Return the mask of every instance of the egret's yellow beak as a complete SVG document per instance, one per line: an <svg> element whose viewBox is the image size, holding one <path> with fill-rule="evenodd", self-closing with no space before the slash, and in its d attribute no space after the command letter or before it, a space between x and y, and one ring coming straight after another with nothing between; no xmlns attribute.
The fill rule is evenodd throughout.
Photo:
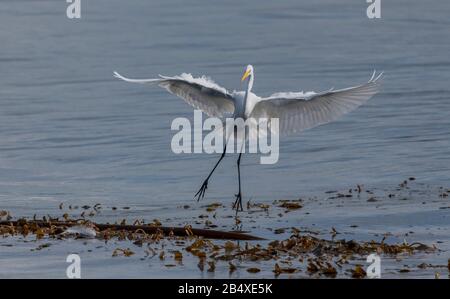
<svg viewBox="0 0 450 299"><path fill-rule="evenodd" d="M249 68L247 71L246 69L246 71L243 75L241 79L241 81L243 81L249 76L251 72Z"/></svg>

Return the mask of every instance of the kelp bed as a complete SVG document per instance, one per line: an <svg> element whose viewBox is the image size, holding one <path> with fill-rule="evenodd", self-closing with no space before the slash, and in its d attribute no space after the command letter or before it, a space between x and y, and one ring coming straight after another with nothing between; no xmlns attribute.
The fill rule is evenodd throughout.
<svg viewBox="0 0 450 299"><path fill-rule="evenodd" d="M69 220L63 221L55 220L27 220L23 218L16 221L0 221L0 234L15 234L16 232L25 236L31 233L35 233L39 238L45 235L57 237L66 232L69 227L81 228L80 232L74 232L73 234L83 237L83 231L89 231L103 239L108 239L112 237L125 236L132 241L134 238L135 234L141 234L146 237L155 238L160 238L166 236L199 236L211 239L248 240L263 240L261 238L247 234L243 232L232 232L201 229L195 229L190 226L180 227L166 227L153 223L147 225L106 224L96 223L82 219L80 220Z"/></svg>
<svg viewBox="0 0 450 299"><path fill-rule="evenodd" d="M202 206L202 211L193 210L187 205L178 208L183 210L183 215L190 211L194 220L188 221L196 226L204 225L202 229L189 226L173 227L175 219L161 221L156 219L147 224L141 219L127 225L125 219L112 223L97 223L91 220L104 208L100 205L76 207L68 206L69 210L60 217L24 218L19 219L11 217L7 211L0 211L0 237L21 239L30 241L39 240L39 246L31 251L47 248L60 241L89 237L106 244L112 258L128 258L141 257L137 262L148 260L158 268L158 262L163 269L193 269L210 274L228 272L229 277L251 277L258 277L258 273L270 274L274 277L303 277L326 278L343 277L366 278L367 256L376 252L385 261L393 261L391 271L403 274L418 270L431 269L431 274L439 277L437 273L450 272L450 260L445 263L432 263L427 257L439 255L440 250L433 244L429 245L419 242L387 242L387 238L393 234L375 234L375 240L365 241L348 240L338 237L345 235L348 239L351 233L339 232L333 227L325 226L311 230L312 226L297 228L289 226L291 217L310 214L310 210L304 212L305 206L317 203L317 199L300 199L296 200L277 200L271 203L247 202L245 216L233 219L236 229L244 222L253 223L259 218L264 225L263 229L267 232L263 238L252 234L238 231L222 231L217 229L221 223L226 229L224 221L231 218L231 211L221 203L214 203ZM370 190L365 190L361 185L346 191L326 191L327 200L335 204L333 210L341 206L350 207L346 202L351 200L369 205L379 205L380 201L386 200L407 203L412 193L409 186L414 179L410 178L381 196ZM440 211L445 211L448 201L449 188L439 188L435 198ZM405 265L404 259L413 259L413 264ZM319 202L318 211L324 211L323 204ZM287 227L273 226L277 223L285 223ZM348 225L352 229L356 229L358 225ZM188 216L184 215L181 221L185 222ZM169 226L162 225L164 221L169 222ZM111 207L111 211L117 211L117 207ZM287 219L282 222L276 222L280 219ZM64 210L62 204L58 208ZM408 230L404 234L412 233Z"/></svg>
<svg viewBox="0 0 450 299"><path fill-rule="evenodd" d="M140 247L146 247L146 256L158 256L161 261L173 258L174 262L181 263L185 255L190 255L198 259L198 267L200 271L214 272L216 268L216 263L223 262L227 263L230 274L238 270L238 265L243 263L255 265L244 269L250 273L257 273L261 271L257 264L268 262L274 262L273 275L277 277L283 274L292 275L301 272L313 277L336 277L338 273L355 278L366 278L365 265L350 263L352 261L363 261L364 257L372 253L387 256L410 255L420 252L434 252L437 248L416 242L411 244L386 244L384 239L380 242L361 242L341 240L325 240L309 234L305 234L295 228L291 228L291 236L287 239L267 242L263 245L254 242L263 239L254 236L237 232L223 232L211 230L195 229L188 226L181 228L173 228L163 227L160 223L143 225L98 224L84 220L72 220L58 221L45 218L41 220L6 220L0 222L0 235L4 237L20 235L26 237L34 236L37 240L48 239L84 238L82 231L67 234L67 229L71 227L80 227L88 230L95 231L95 238L107 242L113 239L121 241L128 241ZM112 257L121 256L130 257L136 253L128 248L116 248L112 253ZM180 250L165 250L167 241ZM219 239L233 239L236 241L214 242L215 237ZM178 264L166 264L167 267L174 267ZM242 244L243 240L252 240L252 243L246 242ZM50 245L40 245L39 250ZM410 270L402 269L404 273Z"/></svg>

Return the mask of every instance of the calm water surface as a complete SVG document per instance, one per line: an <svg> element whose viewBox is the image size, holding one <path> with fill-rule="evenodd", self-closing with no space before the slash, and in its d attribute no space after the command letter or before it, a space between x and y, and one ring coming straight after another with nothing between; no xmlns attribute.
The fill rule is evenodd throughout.
<svg viewBox="0 0 450 299"><path fill-rule="evenodd" d="M0 208L18 216L48 213L60 203L80 205L98 202L111 206L146 207L150 218L153 209L172 208L184 203L194 204L193 195L218 157L204 154L176 155L169 149L173 133L169 126L176 116L193 117L192 109L181 100L158 88L127 84L111 77L114 70L131 77L152 77L158 74L173 75L188 71L195 75L207 74L227 89L243 89L239 78L248 63L255 65L255 93L262 96L281 91L320 90L345 87L366 82L374 69L385 71L383 91L364 106L336 122L281 140L280 159L276 165L259 165L259 156L247 155L243 160L244 198L260 201L297 197L362 184L383 187L400 182L406 177L415 176L420 182L435 186L447 185L450 178L450 59L449 1L438 1L432 5L422 1L383 1L381 20L369 20L365 15L366 1L350 0L342 1L322 0L309 3L261 1L126 1L108 0L82 1L82 19L67 20L64 1L8 1L0 2ZM228 157L219 169L210 184L206 197L208 201L231 202L237 190L235 157Z"/></svg>

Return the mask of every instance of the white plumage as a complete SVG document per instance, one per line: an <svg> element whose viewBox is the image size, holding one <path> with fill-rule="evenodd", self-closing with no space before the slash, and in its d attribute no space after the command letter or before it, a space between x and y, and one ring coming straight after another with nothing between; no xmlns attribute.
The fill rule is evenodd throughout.
<svg viewBox="0 0 450 299"><path fill-rule="evenodd" d="M345 114L352 111L364 103L379 91L382 73L376 76L375 71L367 83L356 86L338 90L331 89L323 92L291 92L277 93L265 98L260 97L251 92L254 81L254 70L252 66L248 65L242 78L242 82L248 78L246 91L236 91L230 92L207 77L194 78L191 74L182 74L174 77L160 76L155 79L129 79L114 71L114 76L127 82L140 83L154 83L183 99L193 107L201 110L209 116L222 118L231 117L235 119L240 118L258 123L262 120L269 120L275 118L279 118L279 133L285 135L303 131L335 120ZM223 153L195 196L199 200L204 197L208 184L208 180L225 155L225 147ZM240 152L237 163L238 167L239 189L234 205L236 212L243 209L242 204L240 172L240 164L242 152ZM254 129L244 136L252 138L259 136ZM277 134L276 130L270 131Z"/></svg>
<svg viewBox="0 0 450 299"><path fill-rule="evenodd" d="M181 98L193 107L201 110L209 116L222 118L229 117L246 119L250 117L258 121L259 118L279 118L280 134L286 135L306 130L335 120L345 114L352 111L364 103L379 91L381 74L376 76L375 71L368 83L339 90L330 90L322 92L280 92L264 98L258 96L251 92L254 79L253 67L249 65L246 70L248 79L247 91L236 91L230 92L207 77L194 78L191 74L184 73L173 77L164 76L154 79L129 79L114 71L114 76L128 82L139 83L155 83Z"/></svg>

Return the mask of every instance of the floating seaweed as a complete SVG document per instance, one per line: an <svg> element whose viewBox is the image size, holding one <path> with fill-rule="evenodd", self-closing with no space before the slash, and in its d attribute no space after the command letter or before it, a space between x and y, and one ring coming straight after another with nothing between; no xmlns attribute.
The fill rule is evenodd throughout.
<svg viewBox="0 0 450 299"><path fill-rule="evenodd" d="M156 256L152 261L168 268L178 267L184 263L186 267L192 262L201 271L216 272L225 268L229 275L241 271L260 276L267 275L268 269L276 277L307 275L327 278L342 277L367 278L364 265L366 256L373 253L385 256L397 262L405 257L418 253L430 253L436 251L436 247L416 242L387 243L386 238L389 234L374 234L376 240L384 236L380 241L361 242L356 240L347 240L339 237L348 235L342 226L311 229L311 227L291 227L285 223L279 227L266 227L277 240L266 240L237 231L224 231L208 229L196 229L189 225L183 226L185 219L180 220L177 227L163 226L162 220L157 219L147 222L142 219L120 219L113 224L92 222L86 219L93 212L97 213L102 210L101 205L68 206L67 213L62 203L60 209L63 215L57 219L47 215L42 218L12 220L10 213L6 211L0 211L0 235L7 236L28 237L27 242L36 240L40 242L31 251L52 250L49 240L56 239L64 240L70 237L84 237L83 229L91 229L87 235L115 246L122 244L111 253L115 257L121 256L128 257L142 253L140 260L146 260ZM250 215L255 214L258 218L266 215L270 218L285 222L277 217L290 217L286 212L295 213L304 206L312 199L278 200L269 204L247 202L248 214L241 214L239 218L229 215L220 215L224 219L235 222L235 229L240 229L244 226L257 229L258 225L248 226L256 220ZM373 202L378 201L382 203L383 197L379 194L358 185L346 191L330 191L325 194L333 194L337 201L342 202L352 197L349 201L359 200ZM214 203L202 207L202 214L194 216L193 225L203 225L207 228L215 227L216 217L220 209L227 209L222 204ZM447 263L433 264L426 263L410 265L402 264L395 272L402 273L422 269L450 270L450 259ZM405 198L406 191L392 192L392 198L397 199ZM402 189L413 187L409 179ZM127 247L129 241L137 247ZM442 188L440 194L450 191ZM77 217L81 211L80 219L71 219ZM352 229L359 226L351 224ZM406 232L405 237L413 232ZM223 223L216 222L224 227ZM302 214L307 215L309 211Z"/></svg>
<svg viewBox="0 0 450 299"><path fill-rule="evenodd" d="M262 240L262 238L239 232L230 232L202 229L195 229L188 227L164 227L157 225L161 223L155 223L147 225L127 225L123 220L121 224L104 224L91 222L94 227L100 232L100 236L107 238L111 234L115 235L119 234L120 239L125 239L126 233L140 231L149 234L162 237L171 235L182 236L201 236L212 239L252 240ZM61 233L69 227L75 226L86 223L82 221L68 219L68 217L63 217L66 221L32 220L20 219L16 221L0 221L0 234L14 234L18 231L22 232L26 231L36 234L37 238L42 238L45 234L54 235L57 229Z"/></svg>
<svg viewBox="0 0 450 299"><path fill-rule="evenodd" d="M133 255L135 253L128 248L124 249L120 248L118 248L113 251L112 256L115 257L122 255L122 256L129 257Z"/></svg>

